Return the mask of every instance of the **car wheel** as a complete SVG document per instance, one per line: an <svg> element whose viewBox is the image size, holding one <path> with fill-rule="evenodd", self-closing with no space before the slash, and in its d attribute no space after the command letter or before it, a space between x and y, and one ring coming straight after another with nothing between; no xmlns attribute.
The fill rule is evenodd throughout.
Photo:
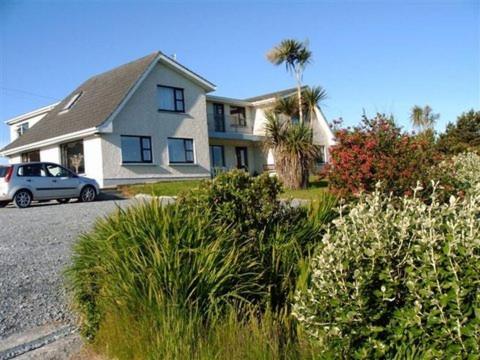
<svg viewBox="0 0 480 360"><path fill-rule="evenodd" d="M80 194L79 201L84 202L90 202L95 200L96 196L96 190L91 186L85 186L82 190Z"/></svg>
<svg viewBox="0 0 480 360"><path fill-rule="evenodd" d="M59 199L55 200L59 203L62 204L68 203L70 200L70 198L61 198L63 199Z"/></svg>
<svg viewBox="0 0 480 360"><path fill-rule="evenodd" d="M15 195L13 201L14 199L14 203L17 208L26 208L30 206L32 201L32 196L30 192L26 190L19 190Z"/></svg>
<svg viewBox="0 0 480 360"><path fill-rule="evenodd" d="M0 201L0 208L2 208L8 205L9 201Z"/></svg>

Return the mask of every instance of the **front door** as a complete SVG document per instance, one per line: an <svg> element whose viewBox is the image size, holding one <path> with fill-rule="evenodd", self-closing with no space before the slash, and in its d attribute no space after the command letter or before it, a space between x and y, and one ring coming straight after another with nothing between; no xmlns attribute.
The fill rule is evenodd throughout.
<svg viewBox="0 0 480 360"><path fill-rule="evenodd" d="M248 170L248 158L247 147L236 147L237 168L240 169Z"/></svg>
<svg viewBox="0 0 480 360"><path fill-rule="evenodd" d="M214 127L215 131L220 132L225 132L225 118L224 105L222 104L213 104L214 114Z"/></svg>

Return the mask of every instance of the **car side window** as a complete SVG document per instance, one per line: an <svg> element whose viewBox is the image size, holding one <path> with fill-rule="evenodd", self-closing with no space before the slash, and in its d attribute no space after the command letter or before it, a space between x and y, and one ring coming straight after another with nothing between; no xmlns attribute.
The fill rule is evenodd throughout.
<svg viewBox="0 0 480 360"><path fill-rule="evenodd" d="M17 173L18 176L25 177L43 177L47 176L44 168L42 164L31 164L27 165L24 165L19 167Z"/></svg>
<svg viewBox="0 0 480 360"><path fill-rule="evenodd" d="M71 173L67 170L64 168L60 166L51 164L47 164L46 166L47 170L49 176L56 177L71 177Z"/></svg>

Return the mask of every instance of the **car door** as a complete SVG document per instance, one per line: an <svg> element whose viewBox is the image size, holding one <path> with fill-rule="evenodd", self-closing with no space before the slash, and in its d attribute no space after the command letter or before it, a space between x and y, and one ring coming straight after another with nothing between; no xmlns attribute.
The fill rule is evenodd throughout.
<svg viewBox="0 0 480 360"><path fill-rule="evenodd" d="M55 198L70 198L79 196L79 181L78 177L71 172L60 165L47 163L45 165L47 174L50 181L50 185L52 190L55 194Z"/></svg>
<svg viewBox="0 0 480 360"><path fill-rule="evenodd" d="M33 196L34 200L40 200L50 198L51 194L50 184L50 180L47 176L45 169L41 163L33 163L31 164L26 164L19 167L17 171L17 180L19 183L19 187L27 189L31 191Z"/></svg>

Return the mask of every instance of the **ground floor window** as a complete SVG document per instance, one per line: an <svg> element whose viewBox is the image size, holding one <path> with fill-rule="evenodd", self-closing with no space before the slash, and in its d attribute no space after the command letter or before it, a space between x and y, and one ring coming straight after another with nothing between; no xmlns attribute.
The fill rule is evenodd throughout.
<svg viewBox="0 0 480 360"><path fill-rule="evenodd" d="M138 136L122 135L121 138L122 163L152 163L152 154L151 137L147 136Z"/></svg>
<svg viewBox="0 0 480 360"><path fill-rule="evenodd" d="M39 150L35 150L33 151L21 154L21 161L24 162L33 162L40 161L40 152Z"/></svg>
<svg viewBox="0 0 480 360"><path fill-rule="evenodd" d="M168 146L169 162L173 164L178 163L194 163L193 139L183 138L168 138Z"/></svg>
<svg viewBox="0 0 480 360"><path fill-rule="evenodd" d="M317 165L322 165L326 163L326 159L325 146L319 146L319 148L317 160Z"/></svg>
<svg viewBox="0 0 480 360"><path fill-rule="evenodd" d="M238 169L242 169L247 170L248 168L248 156L247 147L236 147L235 150L236 151L237 167Z"/></svg>
<svg viewBox="0 0 480 360"><path fill-rule="evenodd" d="M220 145L211 145L210 147L212 168L218 168L225 167L225 165L224 146Z"/></svg>
<svg viewBox="0 0 480 360"><path fill-rule="evenodd" d="M75 173L79 174L85 172L84 157L84 151L83 140L79 140L72 142L63 144L60 146L61 154L61 159L62 165L70 170Z"/></svg>

